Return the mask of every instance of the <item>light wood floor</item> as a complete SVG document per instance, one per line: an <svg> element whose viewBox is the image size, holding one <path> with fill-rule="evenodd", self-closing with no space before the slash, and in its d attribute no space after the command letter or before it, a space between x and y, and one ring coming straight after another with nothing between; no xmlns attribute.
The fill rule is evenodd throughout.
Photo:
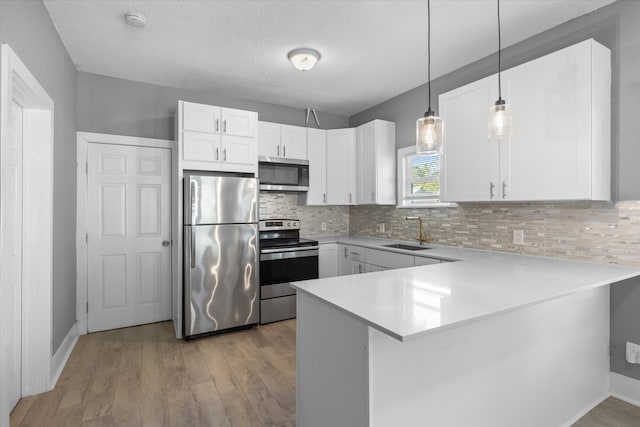
<svg viewBox="0 0 640 427"><path fill-rule="evenodd" d="M172 322L165 322L92 334L80 337L55 389L50 392L22 399L11 414L11 426L291 426L295 426L295 319L248 330L215 336L189 342L179 341L174 338ZM576 423L573 427L640 427L640 409L613 398L609 398Z"/></svg>
<svg viewBox="0 0 640 427"><path fill-rule="evenodd" d="M50 392L22 399L11 414L11 426L251 426L295 426L295 319L243 331L219 335L187 342L174 339L172 322L165 322L98 333L81 336L54 390Z"/></svg>

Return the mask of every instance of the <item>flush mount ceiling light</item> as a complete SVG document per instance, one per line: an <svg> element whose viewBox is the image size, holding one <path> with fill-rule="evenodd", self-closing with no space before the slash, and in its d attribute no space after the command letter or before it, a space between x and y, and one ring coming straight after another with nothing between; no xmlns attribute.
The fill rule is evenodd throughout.
<svg viewBox="0 0 640 427"><path fill-rule="evenodd" d="M427 0L427 48L428 70L428 97L429 103L427 112L424 113L424 117L417 120L416 125L416 154L438 154L442 153L443 132L443 121L431 108L431 81L430 72L431 68L430 51L430 33L431 29L430 20L430 0Z"/></svg>
<svg viewBox="0 0 640 427"><path fill-rule="evenodd" d="M498 81L499 97L495 104L490 107L488 123L488 128L489 138L496 139L501 139L511 137L513 132L512 125L512 112L505 100L502 99L501 94L501 41L500 18L500 0L497 0L498 42Z"/></svg>
<svg viewBox="0 0 640 427"><path fill-rule="evenodd" d="M313 49L307 48L299 48L292 51L288 53L288 58L292 63L297 70L305 71L309 70L314 67L316 63L320 60L321 56L319 52Z"/></svg>
<svg viewBox="0 0 640 427"><path fill-rule="evenodd" d="M146 18L142 13L136 12L129 12L125 14L125 21L128 25L139 28L142 28L146 26Z"/></svg>

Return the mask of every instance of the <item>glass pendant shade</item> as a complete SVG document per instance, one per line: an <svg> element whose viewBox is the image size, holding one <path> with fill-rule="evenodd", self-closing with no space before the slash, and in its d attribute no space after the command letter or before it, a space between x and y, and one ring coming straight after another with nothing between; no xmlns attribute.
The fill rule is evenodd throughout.
<svg viewBox="0 0 640 427"><path fill-rule="evenodd" d="M499 99L494 105L489 108L488 130L489 138L496 139L502 139L511 137L513 133L512 118L512 111L503 99Z"/></svg>
<svg viewBox="0 0 640 427"><path fill-rule="evenodd" d="M443 145L443 121L441 117L436 116L434 112L430 111L425 113L424 117L418 119L416 123L416 154L441 154Z"/></svg>

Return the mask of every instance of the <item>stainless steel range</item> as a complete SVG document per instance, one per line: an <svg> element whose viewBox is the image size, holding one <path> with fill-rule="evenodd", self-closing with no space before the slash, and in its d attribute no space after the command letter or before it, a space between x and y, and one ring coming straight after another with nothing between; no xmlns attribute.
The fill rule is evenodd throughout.
<svg viewBox="0 0 640 427"><path fill-rule="evenodd" d="M318 241L299 238L300 222L296 219L268 219L259 221L260 263L260 323L267 323L296 317L296 291L289 286L289 282L318 278L318 260L319 250Z"/></svg>

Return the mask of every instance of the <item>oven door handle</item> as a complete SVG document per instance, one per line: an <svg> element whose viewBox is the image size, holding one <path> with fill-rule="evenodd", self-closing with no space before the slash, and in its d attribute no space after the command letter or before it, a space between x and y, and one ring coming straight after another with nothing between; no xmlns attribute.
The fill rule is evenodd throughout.
<svg viewBox="0 0 640 427"><path fill-rule="evenodd" d="M260 261L267 261L285 259L291 259L309 257L319 257L319 249L310 249L312 250L281 251L266 253L260 253Z"/></svg>
<svg viewBox="0 0 640 427"><path fill-rule="evenodd" d="M260 253L263 254L277 253L284 252L304 251L307 250L318 250L320 246L306 246L302 247L281 248L267 249L261 249Z"/></svg>

